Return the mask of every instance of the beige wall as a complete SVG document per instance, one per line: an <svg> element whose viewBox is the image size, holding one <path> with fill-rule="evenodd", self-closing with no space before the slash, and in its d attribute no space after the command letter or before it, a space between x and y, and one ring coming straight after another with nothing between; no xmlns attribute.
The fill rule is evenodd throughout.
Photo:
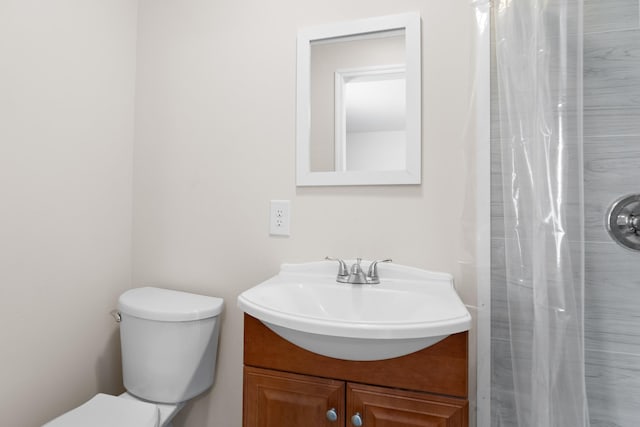
<svg viewBox="0 0 640 427"><path fill-rule="evenodd" d="M137 4L129 0L0 0L0 424L9 427L35 427L101 391L118 392L121 386L117 329L108 313L115 306L117 295L131 285L131 197L136 20Z"/></svg>
<svg viewBox="0 0 640 427"><path fill-rule="evenodd" d="M465 1L382 0L266 1L140 0L136 100L136 138L134 164L134 284L151 283L223 297L226 301L216 385L213 390L185 409L176 422L176 427L238 427L241 423L242 357L242 314L236 307L237 294L278 272L279 263L318 260L326 255L372 258L392 257L398 263L454 273L465 301L475 305L475 289L472 266L474 245L473 124L467 121L474 64L470 50L473 43L472 10ZM341 20L355 19L417 10L423 18L423 182L422 186L329 188L295 188L295 47L298 28ZM292 203L291 238L268 237L269 199L290 199Z"/></svg>

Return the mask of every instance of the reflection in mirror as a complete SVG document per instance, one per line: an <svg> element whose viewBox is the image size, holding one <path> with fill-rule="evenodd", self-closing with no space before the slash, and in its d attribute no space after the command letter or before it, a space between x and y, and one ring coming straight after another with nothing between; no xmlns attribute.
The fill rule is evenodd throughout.
<svg viewBox="0 0 640 427"><path fill-rule="evenodd" d="M300 32L298 40L297 185L420 184L421 145L420 140L420 20L418 14L403 14L311 28Z"/></svg>
<svg viewBox="0 0 640 427"><path fill-rule="evenodd" d="M405 38L404 31L393 30L369 34L331 38L332 39L311 41L311 100L311 127L310 132L311 154L311 171L343 171L349 169L344 162L344 155L340 155L340 151L346 148L343 139L343 128L352 126L345 114L344 99L338 98L345 93L343 84L347 84L346 90L354 91L358 81L357 70L373 70L380 67L396 65L404 66ZM342 76L348 80L337 81ZM361 164L367 164L366 159L362 159ZM384 106L379 112L385 114ZM351 95L352 103L356 101ZM349 112L354 114L353 107Z"/></svg>
<svg viewBox="0 0 640 427"><path fill-rule="evenodd" d="M405 118L406 104L406 86L404 64L394 66L376 66L336 71L335 88L335 171L368 171L406 170L406 122Z"/></svg>

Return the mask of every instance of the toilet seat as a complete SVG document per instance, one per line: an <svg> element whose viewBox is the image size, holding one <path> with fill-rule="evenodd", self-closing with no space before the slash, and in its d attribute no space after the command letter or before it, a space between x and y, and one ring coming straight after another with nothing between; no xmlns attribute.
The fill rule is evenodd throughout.
<svg viewBox="0 0 640 427"><path fill-rule="evenodd" d="M88 427L158 427L159 423L159 410L157 406L151 403L142 402L137 400L123 399L118 397L105 394L98 394L82 405L62 415L42 427Z"/></svg>

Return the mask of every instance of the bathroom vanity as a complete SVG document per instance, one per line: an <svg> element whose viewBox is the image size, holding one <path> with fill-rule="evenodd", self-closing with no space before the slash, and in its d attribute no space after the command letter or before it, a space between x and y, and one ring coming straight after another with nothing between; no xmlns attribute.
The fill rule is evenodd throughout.
<svg viewBox="0 0 640 427"><path fill-rule="evenodd" d="M455 333L435 344L411 354L384 360L364 361L344 360L325 356L305 350L282 338L254 317L244 314L244 376L243 427L324 426L349 426L422 427L429 426L468 427L468 332Z"/></svg>

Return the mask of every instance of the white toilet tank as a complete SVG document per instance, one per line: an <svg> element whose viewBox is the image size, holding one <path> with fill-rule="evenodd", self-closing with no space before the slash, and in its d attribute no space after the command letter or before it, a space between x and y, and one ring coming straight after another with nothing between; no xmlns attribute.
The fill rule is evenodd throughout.
<svg viewBox="0 0 640 427"><path fill-rule="evenodd" d="M220 323L219 318L224 303L221 298L198 295L177 291L151 287L130 289L119 297L118 308L121 316L120 329L124 385L128 392L137 397L154 402L167 403L176 403L186 401L208 389L213 384L215 372Z"/></svg>

